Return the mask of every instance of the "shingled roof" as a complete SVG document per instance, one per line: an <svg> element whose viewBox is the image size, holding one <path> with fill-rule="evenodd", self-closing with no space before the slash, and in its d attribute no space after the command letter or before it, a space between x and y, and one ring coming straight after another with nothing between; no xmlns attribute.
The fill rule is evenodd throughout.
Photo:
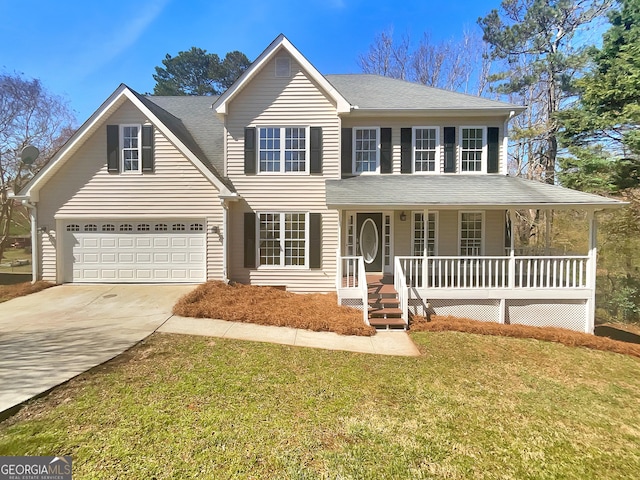
<svg viewBox="0 0 640 480"><path fill-rule="evenodd" d="M139 96L140 99L202 162L219 179L232 191L236 191L228 178L221 176L224 169L224 130L222 122L218 119L211 107L217 97L207 96Z"/></svg>
<svg viewBox="0 0 640 480"><path fill-rule="evenodd" d="M335 208L351 206L392 207L396 206L409 207L464 207L527 208L618 207L625 203L609 198L521 178L498 175L362 175L345 179L326 180L326 205Z"/></svg>
<svg viewBox="0 0 640 480"><path fill-rule="evenodd" d="M466 111L476 109L505 112L511 111L520 112L524 107L512 104L427 86L406 81L370 74L341 74L324 76L353 107L362 110L462 110Z"/></svg>

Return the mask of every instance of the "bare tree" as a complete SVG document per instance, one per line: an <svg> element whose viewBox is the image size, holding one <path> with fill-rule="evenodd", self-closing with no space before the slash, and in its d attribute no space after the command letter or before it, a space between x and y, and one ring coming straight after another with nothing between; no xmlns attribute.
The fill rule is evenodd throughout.
<svg viewBox="0 0 640 480"><path fill-rule="evenodd" d="M0 74L0 259L6 247L14 212L14 201L9 198L10 191L19 192L38 169L47 162L73 132L72 125L75 119L67 103L60 97L52 94L45 89L38 79L27 79L18 74ZM34 165L25 165L21 160L20 153L26 145L35 145L42 153Z"/></svg>
<svg viewBox="0 0 640 480"><path fill-rule="evenodd" d="M410 81L434 87L481 95L485 93L491 64L488 52L488 46L482 39L481 34L465 30L460 40L452 39L437 42L433 41L429 32L425 32L413 50L409 35L405 34L399 41L395 42L392 30L377 35L366 54L360 55L359 63L363 72L376 74Z"/></svg>

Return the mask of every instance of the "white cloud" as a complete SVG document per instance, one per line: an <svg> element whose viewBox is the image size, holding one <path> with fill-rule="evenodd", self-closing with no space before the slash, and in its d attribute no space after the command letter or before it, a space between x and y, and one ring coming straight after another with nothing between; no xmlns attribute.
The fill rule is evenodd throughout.
<svg viewBox="0 0 640 480"><path fill-rule="evenodd" d="M96 31L105 33L91 38L83 47L82 52L74 61L76 68L73 74L77 80L83 79L98 70L130 48L144 33L151 24L162 12L170 0L148 0L135 4L135 15L130 15L131 10L124 9L119 11L119 17L101 21L101 25L96 26ZM104 22L115 22L119 27L106 29Z"/></svg>

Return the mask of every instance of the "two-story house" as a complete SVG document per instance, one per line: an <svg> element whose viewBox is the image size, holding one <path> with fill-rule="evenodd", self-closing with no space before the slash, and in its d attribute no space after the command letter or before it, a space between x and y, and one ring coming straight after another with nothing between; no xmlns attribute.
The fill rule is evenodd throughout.
<svg viewBox="0 0 640 480"><path fill-rule="evenodd" d="M220 97L145 97L122 84L18 195L31 210L35 278L61 283L130 282L200 282L211 279L285 287L297 293L337 291L340 303L363 309L363 320L381 326L406 327L410 312L461 315L488 321L559 326L593 332L596 248L596 211L621 205L615 200L507 176L508 121L523 107L372 75L322 75L282 34L263 52L233 86ZM518 255L511 232L511 219L517 209L579 209L589 212L590 250L580 255Z"/></svg>

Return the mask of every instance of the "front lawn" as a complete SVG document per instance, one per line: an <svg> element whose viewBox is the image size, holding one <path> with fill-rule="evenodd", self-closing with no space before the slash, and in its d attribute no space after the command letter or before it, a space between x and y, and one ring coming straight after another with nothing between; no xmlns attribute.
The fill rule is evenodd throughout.
<svg viewBox="0 0 640 480"><path fill-rule="evenodd" d="M359 479L472 478L573 478L577 479L634 478L640 470L640 362L637 358L547 342L449 332L411 334L424 353L421 357L389 357L210 338L158 334L110 363L69 382L0 425L0 455L73 455L75 478L280 478L355 478Z"/></svg>

